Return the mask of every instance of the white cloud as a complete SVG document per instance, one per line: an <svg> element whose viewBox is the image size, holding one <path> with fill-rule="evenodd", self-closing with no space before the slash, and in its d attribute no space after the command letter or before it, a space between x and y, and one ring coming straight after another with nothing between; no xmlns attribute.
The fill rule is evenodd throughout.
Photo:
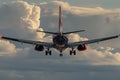
<svg viewBox="0 0 120 80"><path fill-rule="evenodd" d="M16 53L16 49L15 45L7 41L1 40L0 41L0 56L5 55L10 55Z"/></svg>
<svg viewBox="0 0 120 80"><path fill-rule="evenodd" d="M109 48L108 50L108 48L103 50L99 50L93 49L89 47L88 51L84 52L83 51L81 55L79 55L78 59L81 58L79 59L84 61L85 59L86 61L85 65L87 62L87 64L96 65L120 65L120 53L118 52L112 52L113 50L112 49L114 48ZM80 54L79 51L78 54Z"/></svg>
<svg viewBox="0 0 120 80"><path fill-rule="evenodd" d="M63 10L65 11L63 12L67 12L68 14L68 12L74 14L72 15L86 16L101 15L109 14L120 13L120 9L119 8L117 9L105 9L101 7L82 7L72 6L67 2L57 1L53 1L48 3L47 2L45 3L41 3L40 6L42 9L46 9L42 11L44 12L42 13L46 13L47 14L48 13L57 14L58 10L58 7L57 6L61 5Z"/></svg>
<svg viewBox="0 0 120 80"><path fill-rule="evenodd" d="M15 38L15 36L17 37L24 38L28 39L26 38L40 38L44 36L44 35L38 33L35 31L39 28L40 24L40 9L39 7L35 5L31 5L26 2L22 1L12 1L14 2L3 4L0 8L0 27L2 33L3 31L5 35L9 36L13 35ZM9 33L7 32L9 29ZM6 31L6 35L5 33Z"/></svg>
<svg viewBox="0 0 120 80"><path fill-rule="evenodd" d="M79 34L72 34L68 35L68 38L70 42L75 42L87 40L89 39L81 37L80 38Z"/></svg>

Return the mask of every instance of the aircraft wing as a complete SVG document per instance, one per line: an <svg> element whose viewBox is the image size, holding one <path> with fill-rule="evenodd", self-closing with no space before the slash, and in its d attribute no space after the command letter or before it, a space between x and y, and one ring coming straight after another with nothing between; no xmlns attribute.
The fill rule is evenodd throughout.
<svg viewBox="0 0 120 80"><path fill-rule="evenodd" d="M78 42L68 43L68 47L73 47L85 44L98 43L99 42L108 40L118 38L120 35L117 35L113 36L107 37L95 39L83 41Z"/></svg>
<svg viewBox="0 0 120 80"><path fill-rule="evenodd" d="M35 45L42 45L46 47L52 48L53 47L53 43L42 42L38 41L26 40L13 38L2 36L0 36L1 39L4 39L14 41L22 43L25 43Z"/></svg>

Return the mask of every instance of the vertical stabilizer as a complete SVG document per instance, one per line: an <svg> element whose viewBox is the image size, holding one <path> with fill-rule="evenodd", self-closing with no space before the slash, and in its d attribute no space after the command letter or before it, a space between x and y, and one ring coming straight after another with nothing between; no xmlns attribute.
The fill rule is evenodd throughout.
<svg viewBox="0 0 120 80"><path fill-rule="evenodd" d="M59 33L63 34L61 33L63 33L62 24L62 10L60 5L59 7Z"/></svg>

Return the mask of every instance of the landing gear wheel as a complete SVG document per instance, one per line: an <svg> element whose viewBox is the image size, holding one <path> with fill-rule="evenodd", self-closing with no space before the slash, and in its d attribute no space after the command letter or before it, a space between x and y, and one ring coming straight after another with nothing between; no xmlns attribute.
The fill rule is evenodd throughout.
<svg viewBox="0 0 120 80"><path fill-rule="evenodd" d="M70 55L72 55L72 51L70 49Z"/></svg>
<svg viewBox="0 0 120 80"><path fill-rule="evenodd" d="M48 51L45 51L45 55L47 56L48 55Z"/></svg>
<svg viewBox="0 0 120 80"><path fill-rule="evenodd" d="M73 54L76 55L76 51L74 49Z"/></svg>
<svg viewBox="0 0 120 80"><path fill-rule="evenodd" d="M50 57L52 54L52 52L50 50L49 53Z"/></svg>
<svg viewBox="0 0 120 80"><path fill-rule="evenodd" d="M45 51L45 55L47 56L48 55L52 55L52 52L50 51Z"/></svg>
<svg viewBox="0 0 120 80"><path fill-rule="evenodd" d="M70 50L70 55L76 55L76 51L74 50Z"/></svg>

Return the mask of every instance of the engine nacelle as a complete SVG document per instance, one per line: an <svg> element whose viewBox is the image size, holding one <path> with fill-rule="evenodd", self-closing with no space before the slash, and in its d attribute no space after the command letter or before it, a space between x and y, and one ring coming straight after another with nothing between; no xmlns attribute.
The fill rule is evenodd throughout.
<svg viewBox="0 0 120 80"><path fill-rule="evenodd" d="M36 51L43 51L44 50L44 46L40 45L36 45L35 48Z"/></svg>
<svg viewBox="0 0 120 80"><path fill-rule="evenodd" d="M87 46L85 44L84 45L80 45L76 48L80 51L84 51L87 50Z"/></svg>

